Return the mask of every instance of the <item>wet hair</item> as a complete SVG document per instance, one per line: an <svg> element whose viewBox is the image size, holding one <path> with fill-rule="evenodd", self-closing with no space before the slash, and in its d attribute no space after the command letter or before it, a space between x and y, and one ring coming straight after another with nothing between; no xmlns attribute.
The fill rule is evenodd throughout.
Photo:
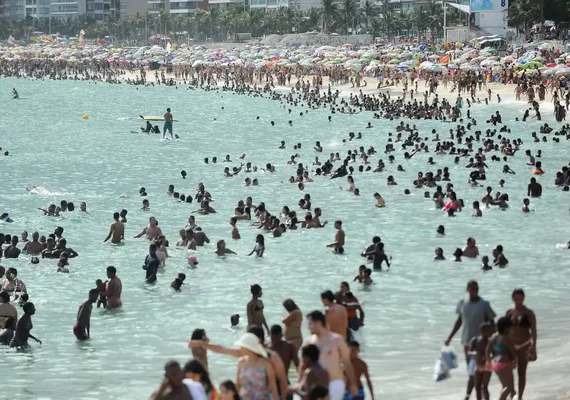
<svg viewBox="0 0 570 400"><path fill-rule="evenodd" d="M239 396L237 388L233 381L230 380L226 380L220 384L220 388L224 388L228 391L232 391L234 393L234 397L233 400L240 400L240 396Z"/></svg>
<svg viewBox="0 0 570 400"><path fill-rule="evenodd" d="M322 322L320 323L324 326L326 326L326 320L325 316L321 311L317 310L315 310L308 314L307 313L307 318L310 318L312 322Z"/></svg>
<svg viewBox="0 0 570 400"><path fill-rule="evenodd" d="M272 325L270 329L270 332L272 336L275 335L275 336L280 335L282 335L282 328L281 326L276 324L277 325Z"/></svg>
<svg viewBox="0 0 570 400"><path fill-rule="evenodd" d="M262 290L261 286L257 284L253 284L255 285L251 285L250 288L251 294L255 296L259 294Z"/></svg>
<svg viewBox="0 0 570 400"><path fill-rule="evenodd" d="M505 334L508 329L512 326L512 322L510 317L508 317L504 316L504 317L499 318L497 322L497 332L500 334Z"/></svg>
<svg viewBox="0 0 570 400"><path fill-rule="evenodd" d="M193 331L191 336L191 340L202 340L206 334L205 330L203 329L198 328Z"/></svg>
<svg viewBox="0 0 570 400"><path fill-rule="evenodd" d="M328 290L321 293L321 299L327 300L334 303L335 301L335 297L332 291Z"/></svg>
<svg viewBox="0 0 570 400"><path fill-rule="evenodd" d="M34 307L34 304L32 303L27 303L23 306L23 310L25 314L29 313Z"/></svg>
<svg viewBox="0 0 570 400"><path fill-rule="evenodd" d="M116 275L117 270L116 269L114 266L110 266L108 267L107 268L107 273L109 273L109 272L113 274L114 275Z"/></svg>
<svg viewBox="0 0 570 400"><path fill-rule="evenodd" d="M349 347L356 347L354 348L360 349L360 347L359 342L358 342L354 340L353 340L349 342Z"/></svg>
<svg viewBox="0 0 570 400"><path fill-rule="evenodd" d="M320 386L317 386L313 387L309 393L309 400L317 400L327 398L329 395L329 391L327 387L318 385Z"/></svg>
<svg viewBox="0 0 570 400"><path fill-rule="evenodd" d="M113 215L114 220L115 219L119 219L120 218L120 214L119 212L115 212Z"/></svg>
<svg viewBox="0 0 570 400"><path fill-rule="evenodd" d="M173 368L177 369L181 369L180 364L176 361L172 360L165 363L164 369L166 370L169 369L173 369Z"/></svg>
<svg viewBox="0 0 570 400"><path fill-rule="evenodd" d="M208 373L202 363L197 360L193 359L186 363L184 367L184 372L185 374L189 372L200 375L200 383L203 385L206 392L210 392L213 387Z"/></svg>
<svg viewBox="0 0 570 400"><path fill-rule="evenodd" d="M512 293L512 298L513 298L518 295L522 296L523 298L525 297L525 293L523 289L519 288L515 288Z"/></svg>
<svg viewBox="0 0 570 400"><path fill-rule="evenodd" d="M314 344L310 344L303 347L302 348L302 357L306 357L312 361L313 363L317 363L319 360L320 352L319 348L315 345Z"/></svg>

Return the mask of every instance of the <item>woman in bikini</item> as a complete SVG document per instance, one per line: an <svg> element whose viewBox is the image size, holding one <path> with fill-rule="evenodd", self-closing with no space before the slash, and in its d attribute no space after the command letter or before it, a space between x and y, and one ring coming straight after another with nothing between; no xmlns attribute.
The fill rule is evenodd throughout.
<svg viewBox="0 0 570 400"><path fill-rule="evenodd" d="M507 310L506 317L510 319L512 324L510 335L516 350L516 357L518 373L518 395L520 400L522 400L526 384L526 374L528 363L537 359L536 348L537 334L535 313L524 305L525 295L523 289L515 289L512 294L512 299L514 303L514 308Z"/></svg>
<svg viewBox="0 0 570 400"><path fill-rule="evenodd" d="M257 284L253 284L250 289L252 295L252 299L248 302L247 307L247 313L248 325L264 326L269 333L269 328L265 319L263 311L264 305L260 298L261 298L262 294L262 288Z"/></svg>
<svg viewBox="0 0 570 400"><path fill-rule="evenodd" d="M516 367L516 360L517 358L515 346L510 336L512 325L511 319L507 317L501 317L497 323L497 332L490 339L485 352L486 366L491 366L493 372L495 372L499 378L503 387L499 400L505 400L509 397L514 397L516 393L514 387L513 371Z"/></svg>

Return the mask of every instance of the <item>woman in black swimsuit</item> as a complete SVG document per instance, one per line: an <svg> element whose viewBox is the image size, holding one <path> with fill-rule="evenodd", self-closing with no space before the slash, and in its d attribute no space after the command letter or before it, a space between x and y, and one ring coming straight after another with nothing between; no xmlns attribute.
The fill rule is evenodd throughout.
<svg viewBox="0 0 570 400"><path fill-rule="evenodd" d="M260 299L262 295L262 288L257 284L255 284L250 287L252 298L247 305L247 310L248 326L250 325L263 326L269 333L269 329L265 319L263 311L264 307L262 300Z"/></svg>
<svg viewBox="0 0 570 400"><path fill-rule="evenodd" d="M506 316L510 318L512 322L511 337L515 346L517 362L518 382L518 398L522 400L526 384L526 372L529 361L535 361L537 357L536 348L537 335L536 322L536 317L533 311L524 305L525 294L522 289L515 289L512 294L512 299L514 303L514 308L507 311Z"/></svg>

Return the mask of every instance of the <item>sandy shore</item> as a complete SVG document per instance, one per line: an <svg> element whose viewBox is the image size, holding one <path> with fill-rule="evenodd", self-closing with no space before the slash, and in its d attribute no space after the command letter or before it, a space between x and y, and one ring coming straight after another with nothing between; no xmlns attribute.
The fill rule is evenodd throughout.
<svg viewBox="0 0 570 400"><path fill-rule="evenodd" d="M403 97L403 85L393 86L385 86L377 89L378 80L372 77L363 77L361 87L353 87L351 83L332 85L332 91L339 90L342 97L357 96L361 93L364 95L370 95L389 94L392 98ZM488 95L486 90L491 89L492 93L490 104L497 104L497 93L501 98L501 104L511 104L516 103L521 105L521 117L526 108L531 108L526 100L526 96L523 96L521 101L517 101L515 95L516 84L503 84L491 83L476 93L476 97L481 99L482 103ZM437 89L437 94L440 99L447 99L451 104L455 104L456 99L458 95L457 91L451 92L453 86L450 82L446 88L441 83ZM554 107L550 90L547 90L546 101L540 103L541 107L541 111L545 117L547 115L543 112L553 112ZM429 90L425 80L419 78L418 83L418 93L414 93L414 100L423 101L423 93ZM275 86L275 90L290 91L296 85L298 78L292 76L290 85L282 86ZM133 80L139 77L138 74L127 71L122 76L124 80L129 79ZM155 74L151 71L147 71L147 82L152 83L156 83ZM329 84L329 76L323 77L323 87L327 88ZM174 78L174 73L165 73L166 79ZM305 76L304 80L311 80L313 76ZM410 100L410 94L408 90L406 100ZM468 97L464 93L463 98ZM433 99L433 94L429 99ZM176 83L183 84L181 81ZM408 87L411 89L412 85Z"/></svg>

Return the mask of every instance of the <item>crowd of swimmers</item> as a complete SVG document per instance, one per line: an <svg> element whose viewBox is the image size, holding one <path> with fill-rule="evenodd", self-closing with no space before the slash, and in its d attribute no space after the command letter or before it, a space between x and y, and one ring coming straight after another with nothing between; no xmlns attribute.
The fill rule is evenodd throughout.
<svg viewBox="0 0 570 400"><path fill-rule="evenodd" d="M465 203L450 181L462 170L434 167L437 157L448 155L466 169L470 187L481 187L486 182L480 201L473 201L472 217L483 217L481 205L508 210L510 198L504 189L505 180L517 174L505 163L525 145L503 122L499 112L493 113L486 122L494 127L482 131L469 111L473 104L493 102L492 93L480 75L460 70L452 78L458 94L454 104L438 97L437 82L447 82L443 74L424 75L429 91L419 94L417 77L411 75L392 77L391 85L403 85L403 96L395 98L388 92L376 95L359 94L344 98L331 86L325 89L319 76L305 81L302 70L283 70L274 77L270 72L246 67L232 69L212 68L197 69L189 67L176 73L175 78L157 77L158 82L170 85L191 84L209 90L232 90L240 94L263 96L282 102L291 115L293 107L301 108L300 117L315 109L327 107L330 111L328 122L337 114L352 114L370 110L371 117L394 120L394 133L388 133L386 146L381 156L378 150L356 145L363 136L362 132L349 132L343 142L349 149L344 156L336 151L324 157L321 142L315 142L315 161L300 162L301 142L288 147L283 139L278 149L293 152L284 158L294 172L288 181L304 192L297 205L279 205L280 212L269 212L277 205L254 201L252 197L239 201L229 219L231 240L241 240L237 222L247 220L252 229L260 229L249 256L263 257L267 250L264 235L278 237L303 229L323 229L328 221L322 221L322 207L314 207L312 198L305 190L317 180L343 178L347 180L346 192L361 196L358 174L387 172L396 162L395 153L400 150L405 161L420 153L431 153L426 171L418 171L417 178L407 184L418 190L449 218L465 209ZM301 329L304 316L291 298L282 303L288 314L271 327L265 319L261 285L251 285L252 300L246 306L248 330L232 349L212 344L203 329L196 329L189 344L194 358L182 367L172 360L165 365L164 380L152 395L152 399L224 399L264 400L283 398L295 392L305 399L358 400L364 397L362 377L366 379L369 393L374 397L366 363L359 358L358 330L364 325L364 311L347 282L342 282L338 292L326 291L320 295L326 312L315 310L305 316L311 336L303 339ZM520 400L526 383L526 364L536 358L536 320L532 311L523 306L524 294L520 289L512 293L516 306L494 324L495 313L478 296L478 290L471 281L468 287L470 298L457 306L459 317L446 344L462 326L466 332L462 338L468 365L474 363L466 398L475 388L478 399L489 399L487 389L491 370L497 373L503 386L502 400L514 395L513 370L518 363ZM123 72L103 62L91 66L66 64L62 61L0 60L0 74L19 77L102 80L120 84ZM4 311L12 298L22 306L24 316L5 315L0 339L17 347L25 347L31 331L35 306L29 301L25 284L17 276L17 269L0 267L2 289L0 309ZM58 259L58 271L67 272L70 259L78 255L62 238L63 227L43 239L36 231L28 243L26 231L19 236L1 234L2 256L15 259L20 256L19 241L27 241L22 251L32 255ZM93 305L110 309L121 307L122 283L114 266L108 266L105 281L98 279L79 309L73 332L79 341L90 338L90 318ZM148 223L135 237L149 240L149 250L142 266L147 284L156 284L159 271L166 265L170 244L154 216L149 216ZM354 280L365 287L373 284L372 273L392 264L379 236L360 253L364 260ZM208 350L238 358L236 382L224 381L218 390L211 382L207 356ZM197 223L193 214L180 230L176 246L193 251L210 243L210 239ZM201 182L193 196L175 191L174 184L168 187L167 195L180 202L196 202L201 206L193 213L203 217L215 213L212 196ZM433 119L456 124L445 133L422 134L414 124L395 123L401 119ZM570 125L552 128L546 124L531 136L535 142L570 140ZM115 211L108 235L104 240L117 244L124 241L127 210ZM255 166L241 154L239 167L224 166L223 176L227 178L260 170L274 173L275 165ZM536 118L540 119L540 106L530 93L536 88L542 101L540 82L537 77L517 77L518 86L524 87ZM345 253L346 235L341 220L335 220L333 241L325 245L336 254ZM503 268L509 264L501 244L492 251L492 265L488 256L482 256L482 269ZM465 247L454 249L454 260L480 257L475 238L469 237ZM543 196L541 184L532 177L522 207L524 213L532 211L530 199ZM63 213L75 211L73 203L64 201L41 210L46 217L60 217ZM494 194L485 172L500 163L505 175ZM568 93L554 87L555 117L565 116L560 108L568 108ZM529 172L537 176L544 174L540 150L534 155L527 150ZM570 168L563 166L556 172L555 185L567 192L570 185ZM299 78L289 94L271 90L273 81L290 84L291 74ZM222 239L217 239L214 252L220 257L235 254ZM182 290L186 276L181 271L170 284L173 290ZM291 365L300 366L298 382L289 385L288 372ZM336 68L321 74L335 77L337 83L350 78ZM376 208L390 207L379 192L371 193ZM146 189L141 187L142 211L150 211ZM140 71L140 77L127 83L148 84L145 71ZM193 253L188 258L188 267L192 269L198 266L198 257ZM393 174L386 177L386 186L399 186ZM445 260L443 248L437 247L435 261ZM256 180L247 177L244 185L256 186ZM439 236L446 233L442 224L436 229ZM152 132L155 128L150 123L142 130ZM239 316L233 315L232 326L238 325ZM485 88L483 101L475 95ZM370 163L374 157L387 157L378 159L376 167ZM394 171L404 171L404 164L398 164ZM81 203L79 212L87 212L85 203ZM371 122L361 129L374 129ZM266 333L270 336L271 346L266 343ZM223 162L233 163L229 154ZM214 156L210 164L219 164ZM297 212L304 213L300 222Z"/></svg>

